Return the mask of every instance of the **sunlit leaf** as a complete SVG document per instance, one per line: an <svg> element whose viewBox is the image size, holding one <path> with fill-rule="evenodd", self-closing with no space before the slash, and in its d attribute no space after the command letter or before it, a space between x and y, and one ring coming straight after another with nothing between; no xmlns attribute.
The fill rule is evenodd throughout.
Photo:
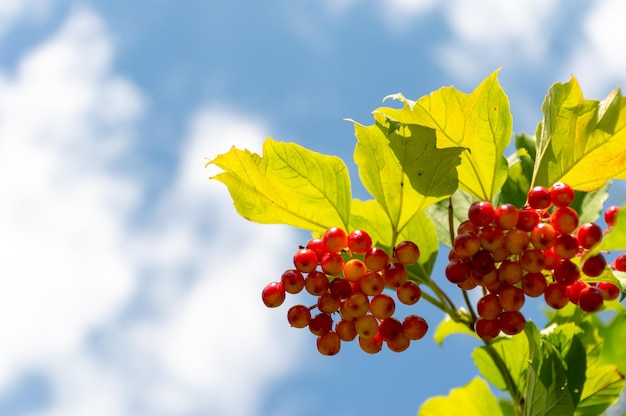
<svg viewBox="0 0 626 416"><path fill-rule="evenodd" d="M350 223L349 230L359 229L366 230L371 237L374 245L390 248L392 237L392 232L391 223L389 218L380 204L375 200L362 201L354 198L351 205Z"/></svg>
<svg viewBox="0 0 626 416"><path fill-rule="evenodd" d="M443 342L448 336L456 334L464 334L469 335L475 338L479 339L475 332L470 329L468 325L452 320L447 314L443 321L438 325L434 335L434 339L437 344L442 345Z"/></svg>
<svg viewBox="0 0 626 416"><path fill-rule="evenodd" d="M582 224L590 222L594 222L600 217L604 204L608 198L608 189L612 181L607 181L606 183L597 189L589 192L576 191L576 196L574 201L570 206L579 213L579 223Z"/></svg>
<svg viewBox="0 0 626 416"><path fill-rule="evenodd" d="M626 342L626 313L622 312L617 314L605 328L600 329L601 336L604 338L603 348L598 360L598 365L607 364L611 364L616 365L620 373L626 374L626 354L625 350Z"/></svg>
<svg viewBox="0 0 626 416"><path fill-rule="evenodd" d="M401 123L425 125L437 130L437 148L458 147L467 149L462 153L462 162L458 169L460 187L478 199L492 201L506 180L508 167L504 155L504 151L511 139L512 129L512 118L510 112L508 98L497 81L497 71L488 76L470 95L451 87L442 88L416 101L407 100L403 95L397 94L387 97L401 101L404 105L402 109L380 108L376 110Z"/></svg>
<svg viewBox="0 0 626 416"><path fill-rule="evenodd" d="M587 378L580 401L576 409L575 415L580 416L595 416L600 414L616 401L624 387L624 376L618 372L616 365L607 365L597 366L595 365L588 368L587 373Z"/></svg>
<svg viewBox="0 0 626 416"><path fill-rule="evenodd" d="M496 387L503 390L507 388L505 381L501 373L495 364L491 354L496 353L502 358L513 381L518 388L523 391L525 384L525 380L528 364L528 342L525 336L520 334L512 337L502 337L497 339L488 346L483 346L475 348L472 354L472 358L480 373L484 378Z"/></svg>
<svg viewBox="0 0 626 416"><path fill-rule="evenodd" d="M347 227L350 211L351 194L349 177L347 168L343 161L338 157L319 154L293 143L276 142L270 138L264 142L262 157L247 150L241 150L233 147L229 152L220 155L207 163L216 165L225 171L212 177L227 186L239 214L249 220L260 223L273 224L286 224L312 231L322 231L331 226Z"/></svg>
<svg viewBox="0 0 626 416"><path fill-rule="evenodd" d="M355 151L355 161L359 168L359 174L364 186L379 203L390 220L394 230L401 231L417 212L436 202L449 196L457 189L458 183L456 168L460 161L459 155L463 149L436 149L435 130L425 127L413 125L390 129L388 121L382 120L373 125L365 127L355 122L355 134L358 140Z"/></svg>
<svg viewBox="0 0 626 416"><path fill-rule="evenodd" d="M556 181L563 181L578 190L589 191L599 188L609 179L626 179L626 101L618 88L613 91L602 102L584 99L581 89L576 78L572 77L568 83L555 83L548 93L542 106L544 117L537 129L537 160L535 176L535 185L549 186Z"/></svg>
<svg viewBox="0 0 626 416"><path fill-rule="evenodd" d="M470 415L475 416L502 416L502 412L497 400L490 390L487 384L481 378L474 378L472 381L463 387L457 388L451 390L449 396L444 397L440 396L428 399L421 407L417 416L466 416Z"/></svg>

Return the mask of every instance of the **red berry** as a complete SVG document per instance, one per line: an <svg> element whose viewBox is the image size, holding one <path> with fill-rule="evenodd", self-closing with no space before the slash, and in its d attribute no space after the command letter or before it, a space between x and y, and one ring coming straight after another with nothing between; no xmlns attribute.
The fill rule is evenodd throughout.
<svg viewBox="0 0 626 416"><path fill-rule="evenodd" d="M610 227L611 227L615 226L617 217L621 209L619 206L611 206L606 209L604 213L604 217L606 224Z"/></svg>
<svg viewBox="0 0 626 416"><path fill-rule="evenodd" d="M350 342L356 338L357 334L354 322L348 321L342 319L335 324L335 331L338 335L342 341Z"/></svg>
<svg viewBox="0 0 626 416"><path fill-rule="evenodd" d="M410 345L410 339L403 334L403 333L400 333L400 334L396 339L392 340L386 340L387 346L391 351L396 352L398 353L406 350Z"/></svg>
<svg viewBox="0 0 626 416"><path fill-rule="evenodd" d="M498 293L498 299L501 306L503 310L508 311L517 311L521 309L525 302L525 295L523 291L519 288L515 286L509 285L505 285Z"/></svg>
<svg viewBox="0 0 626 416"><path fill-rule="evenodd" d="M531 232L531 241L534 248L544 250L551 248L554 244L556 239L556 231L552 225L548 223L539 223Z"/></svg>
<svg viewBox="0 0 626 416"><path fill-rule="evenodd" d="M329 282L328 278L324 273L317 271L313 271L306 276L305 281L305 290L310 294L316 296L320 296L328 290L329 286Z"/></svg>
<svg viewBox="0 0 626 416"><path fill-rule="evenodd" d="M361 336L358 337L358 342L361 349L365 352L371 354L375 354L379 352L382 348L383 342L382 337L378 336L370 337L366 338Z"/></svg>
<svg viewBox="0 0 626 416"><path fill-rule="evenodd" d="M563 260L556 265L554 269L553 274L555 281L562 284L566 286L573 284L576 280L580 278L580 269L576 264L569 260Z"/></svg>
<svg viewBox="0 0 626 416"><path fill-rule="evenodd" d="M477 235L479 239L482 249L486 250L492 253L496 251L500 248L504 246L505 237L503 232L501 228L493 225L489 225L484 227L479 231Z"/></svg>
<svg viewBox="0 0 626 416"><path fill-rule="evenodd" d="M300 292L304 288L305 282L304 277L300 271L291 269L292 270L286 270L281 276L281 282L285 291L291 294L296 294Z"/></svg>
<svg viewBox="0 0 626 416"><path fill-rule="evenodd" d="M523 252L520 258L520 264L523 269L528 272L540 272L544 269L545 263L545 256L542 250L535 249L531 249Z"/></svg>
<svg viewBox="0 0 626 416"><path fill-rule="evenodd" d="M324 355L330 356L335 355L340 351L341 341L339 336L336 332L328 331L322 335L317 338L316 345L319 352Z"/></svg>
<svg viewBox="0 0 626 416"><path fill-rule="evenodd" d="M461 233L456 236L453 247L455 253L457 257L462 258L468 258L472 256L478 252L481 248L480 241L479 237L475 234L469 233Z"/></svg>
<svg viewBox="0 0 626 416"><path fill-rule="evenodd" d="M309 331L315 335L320 336L330 331L331 331L333 322L331 316L324 313L320 313L313 317L309 323Z"/></svg>
<svg viewBox="0 0 626 416"><path fill-rule="evenodd" d="M515 206L511 204L506 203L497 207L495 211L495 222L498 227L505 230L510 230L516 226L519 218L519 211Z"/></svg>
<svg viewBox="0 0 626 416"><path fill-rule="evenodd" d="M594 286L587 286L580 291L579 301L579 305L582 310L590 313L598 311L602 307L604 300L601 290Z"/></svg>
<svg viewBox="0 0 626 416"><path fill-rule="evenodd" d="M297 328L303 328L308 326L311 319L310 309L304 305L296 305L291 307L288 311L287 316L289 322L292 327Z"/></svg>
<svg viewBox="0 0 626 416"><path fill-rule="evenodd" d="M358 318L365 315L369 310L369 299L365 294L357 292L352 294L351 296L344 301L344 307L347 312L354 318Z"/></svg>
<svg viewBox="0 0 626 416"><path fill-rule="evenodd" d="M406 266L411 265L417 262L420 256L420 251L418 247L414 242L410 241L401 241L396 247L394 251L395 257L398 262Z"/></svg>
<svg viewBox="0 0 626 416"><path fill-rule="evenodd" d="M551 223L557 231L563 234L568 234L573 232L578 226L579 222L579 218L578 214L575 210L570 207L559 207L551 214L550 221Z"/></svg>
<svg viewBox="0 0 626 416"><path fill-rule="evenodd" d="M521 287L525 294L530 297L538 297L544 294L545 290L547 286L547 282L545 277L542 273L536 272L538 273L528 273L524 275L522 279L522 283Z"/></svg>
<svg viewBox="0 0 626 416"><path fill-rule="evenodd" d="M587 284L587 283L580 279L578 279L572 284L567 287L568 297L570 301L574 304L579 304L580 293L582 289L590 285Z"/></svg>
<svg viewBox="0 0 626 416"><path fill-rule="evenodd" d="M312 249L304 248L299 250L294 254L293 261L294 265L296 269L303 273L308 273L313 271L317 267L318 261L318 257Z"/></svg>
<svg viewBox="0 0 626 416"><path fill-rule="evenodd" d="M422 338L427 333L428 329L428 325L425 319L420 316L416 315L408 315L403 321L402 327L404 335L411 340L418 340Z"/></svg>
<svg viewBox="0 0 626 416"><path fill-rule="evenodd" d="M378 320L373 316L368 314L357 318L355 323L355 327L358 335L362 338L373 338L378 332Z"/></svg>
<svg viewBox="0 0 626 416"><path fill-rule="evenodd" d="M561 234L556 238L554 246L552 248L557 257L561 259L570 259L576 256L579 250L579 242L573 235L569 234Z"/></svg>
<svg viewBox="0 0 626 416"><path fill-rule="evenodd" d="M341 304L341 300L336 296L328 292L319 295L317 305L319 311L330 315L331 314L338 311Z"/></svg>
<svg viewBox="0 0 626 416"><path fill-rule="evenodd" d="M507 259L502 262L498 268L498 278L502 281L514 285L521 281L524 271L522 267L519 262L515 260Z"/></svg>
<svg viewBox="0 0 626 416"><path fill-rule="evenodd" d="M338 252L344 249L348 243L348 239L346 233L343 229L336 227L332 227L327 229L322 238L322 239L328 250L334 252Z"/></svg>
<svg viewBox="0 0 626 416"><path fill-rule="evenodd" d="M367 273L367 268L364 262L358 259L351 259L346 262L343 267L343 273L345 279L351 282L356 282L361 280Z"/></svg>
<svg viewBox="0 0 626 416"><path fill-rule="evenodd" d="M462 259L453 259L447 264L445 271L446 278L451 282L456 284L461 283L468 279L470 277L471 271L470 262L466 260Z"/></svg>
<svg viewBox="0 0 626 416"><path fill-rule="evenodd" d="M617 271L626 272L626 253L623 253L618 255L615 259L615 268Z"/></svg>
<svg viewBox="0 0 626 416"><path fill-rule="evenodd" d="M529 206L526 206L519 210L519 215L518 222L516 226L518 228L528 232L532 231L539 223L540 219L539 215L535 209Z"/></svg>
<svg viewBox="0 0 626 416"><path fill-rule="evenodd" d="M486 201L479 201L472 203L468 210L468 219L475 225L479 227L485 226L491 223L495 218L495 210L491 203Z"/></svg>
<svg viewBox="0 0 626 416"><path fill-rule="evenodd" d="M579 229L577 233L576 237L580 246L586 249L591 248L601 240L603 232L600 226L594 223L584 223Z"/></svg>
<svg viewBox="0 0 626 416"><path fill-rule="evenodd" d="M385 282L381 274L377 272L370 272L363 277L360 282L360 288L363 292L365 294L369 296L374 296L382 293L385 287Z"/></svg>
<svg viewBox="0 0 626 416"><path fill-rule="evenodd" d="M479 232L480 228L472 223L472 222L468 220L464 220L466 221L461 222L457 228L457 234L467 233L476 234Z"/></svg>
<svg viewBox="0 0 626 416"><path fill-rule="evenodd" d="M371 313L375 318L380 319L385 319L390 318L393 314L395 310L395 301L389 295L382 293L384 294L377 295L371 298L370 303L370 309Z"/></svg>
<svg viewBox="0 0 626 416"><path fill-rule="evenodd" d="M552 204L550 191L546 188L542 186L536 186L530 190L528 194L528 202L529 206L535 209L546 209Z"/></svg>
<svg viewBox="0 0 626 416"><path fill-rule="evenodd" d="M510 254L520 254L524 252L530 243L530 237L528 236L528 232L519 228L516 228L508 231L505 237L505 241L504 246Z"/></svg>
<svg viewBox="0 0 626 416"><path fill-rule="evenodd" d="M480 298L477 303L477 312L480 317L491 320L497 319L502 311L502 307L501 306L497 294L489 293Z"/></svg>
<svg viewBox="0 0 626 416"><path fill-rule="evenodd" d="M382 275L386 285L392 288L396 289L406 282L408 279L408 271L405 266L400 263L388 263L382 271Z"/></svg>
<svg viewBox="0 0 626 416"><path fill-rule="evenodd" d="M479 317L475 323L474 327L477 335L483 339L491 339L495 338L499 335L500 331L500 324L498 319L487 319Z"/></svg>
<svg viewBox="0 0 626 416"><path fill-rule="evenodd" d="M588 258L582 265L582 272L586 275L590 277L598 277L603 274L607 265L606 259L602 253L593 256Z"/></svg>
<svg viewBox="0 0 626 416"><path fill-rule="evenodd" d="M621 292L620 288L613 283L609 282L599 282L597 285L598 289L600 289L603 295L604 299L609 301L614 300L618 298Z"/></svg>
<svg viewBox="0 0 626 416"><path fill-rule="evenodd" d="M397 339L401 335L403 330L401 322L395 318L391 317L383 320L382 321L379 326L378 331L383 340L388 341L393 341Z"/></svg>
<svg viewBox="0 0 626 416"><path fill-rule="evenodd" d="M420 300L421 296L421 290L420 286L416 283L412 281L408 281L398 287L396 291L396 295L399 301L404 304L408 305L412 305L416 303Z"/></svg>
<svg viewBox="0 0 626 416"><path fill-rule="evenodd" d="M330 276L338 276L343 272L344 268L344 261L341 255L338 252L330 251L323 255L320 261L320 265L324 273Z"/></svg>
<svg viewBox="0 0 626 416"><path fill-rule="evenodd" d="M364 262L368 269L374 272L381 271L387 265L389 261L389 257L386 251L377 247L373 247L367 251L364 256Z"/></svg>
<svg viewBox="0 0 626 416"><path fill-rule="evenodd" d="M490 273L495 270L494 260L491 254L487 251L481 250L472 257L470 261L471 271L478 276L484 276Z"/></svg>
<svg viewBox="0 0 626 416"><path fill-rule="evenodd" d="M544 297L546 304L547 304L554 309L562 309L569 303L569 299L567 286L557 282L553 282L548 285L544 293Z"/></svg>
<svg viewBox="0 0 626 416"><path fill-rule="evenodd" d="M286 297L286 293L283 286L281 282L272 282L266 285L262 292L262 300L265 305L270 308L274 308L280 306L284 301Z"/></svg>
<svg viewBox="0 0 626 416"><path fill-rule="evenodd" d="M518 311L505 311L500 315L499 322L501 331L508 335L515 335L522 332L526 324L526 320L522 314Z"/></svg>
<svg viewBox="0 0 626 416"><path fill-rule="evenodd" d="M321 259L322 257L328 250L326 246L321 238L313 238L307 243L306 248L310 249L314 251L317 257L317 259Z"/></svg>
<svg viewBox="0 0 626 416"><path fill-rule="evenodd" d="M370 235L366 232L362 230L354 230L348 235L347 240L347 245L349 250L353 253L360 254L364 253L372 247L372 240Z"/></svg>
<svg viewBox="0 0 626 416"><path fill-rule="evenodd" d="M575 193L573 189L568 185L561 182L556 182L551 186L550 190L550 194L553 204L558 207L566 207L570 205L574 201L575 197Z"/></svg>
<svg viewBox="0 0 626 416"><path fill-rule="evenodd" d="M329 282L329 292L340 299L345 299L352 295L352 287L349 281L345 279L340 278L336 278Z"/></svg>

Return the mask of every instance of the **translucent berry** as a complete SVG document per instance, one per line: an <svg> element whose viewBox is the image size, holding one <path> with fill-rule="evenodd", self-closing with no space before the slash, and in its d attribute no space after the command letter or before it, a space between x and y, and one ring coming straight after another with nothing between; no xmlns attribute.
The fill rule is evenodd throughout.
<svg viewBox="0 0 626 416"><path fill-rule="evenodd" d="M535 209L540 209L542 210L548 208L552 203L551 199L551 195L550 191L546 188L542 186L536 186L530 190L528 194L528 202L529 206Z"/></svg>
<svg viewBox="0 0 626 416"><path fill-rule="evenodd" d="M334 252L338 252L342 250L347 246L348 240L346 233L343 229L336 227L330 227L323 235L322 239L328 250Z"/></svg>
<svg viewBox="0 0 626 416"><path fill-rule="evenodd" d="M475 225L479 227L485 226L491 223L495 218L495 210L491 203L486 201L479 201L472 203L468 210L468 219Z"/></svg>
<svg viewBox="0 0 626 416"><path fill-rule="evenodd" d="M395 257L398 262L406 266L411 265L417 262L420 256L420 251L418 247L414 242L410 241L401 241L396 247L394 251Z"/></svg>
<svg viewBox="0 0 626 416"><path fill-rule="evenodd" d="M262 292L262 300L265 305L270 308L274 308L280 306L284 301L286 297L286 293L283 286L281 282L272 282L266 285Z"/></svg>
<svg viewBox="0 0 626 416"><path fill-rule="evenodd" d="M347 243L348 249L353 253L362 254L368 251L372 246L372 240L370 235L366 232L362 230L354 230L348 235L347 239Z"/></svg>

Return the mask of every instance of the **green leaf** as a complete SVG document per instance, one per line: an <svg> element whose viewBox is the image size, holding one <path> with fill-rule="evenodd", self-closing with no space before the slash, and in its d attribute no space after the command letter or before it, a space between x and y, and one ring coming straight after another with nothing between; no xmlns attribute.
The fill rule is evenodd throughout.
<svg viewBox="0 0 626 416"><path fill-rule="evenodd" d="M576 408L575 416L595 416L600 414L616 401L624 387L624 376L618 372L616 365L604 365L600 366L595 365L588 367L587 374L587 379L582 394L581 399Z"/></svg>
<svg viewBox="0 0 626 416"><path fill-rule="evenodd" d="M359 168L359 174L364 186L379 203L390 220L394 230L401 231L417 212L438 201L446 198L457 189L458 183L456 168L460 162L459 155L462 149L437 149L435 133L432 129L414 125L396 128L391 132L388 121L386 126L379 122L371 126L365 126L355 123L355 134L358 140L355 151L355 161Z"/></svg>
<svg viewBox="0 0 626 416"><path fill-rule="evenodd" d="M338 157L319 154L292 143L277 142L269 138L263 143L263 157L249 151L231 148L229 152L220 155L207 163L216 165L225 171L212 177L227 186L239 214L250 221L268 224L286 224L303 229L320 232L332 226L340 226L347 228L349 218L351 198L350 181L347 168L343 161Z"/></svg>
<svg viewBox="0 0 626 416"><path fill-rule="evenodd" d="M577 190L590 191L599 188L609 179L626 179L626 102L618 88L611 92L603 102L584 99L578 81L573 76L569 82L555 84L549 91L542 106L544 117L537 129L537 155L534 184L548 186L557 181L565 182Z"/></svg>
<svg viewBox="0 0 626 416"><path fill-rule="evenodd" d="M467 325L453 320L446 314L443 321L438 325L434 335L435 342L441 346L444 340L449 336L455 334L466 334L479 339L475 332L470 329Z"/></svg>
<svg viewBox="0 0 626 416"><path fill-rule="evenodd" d="M571 339L571 343L564 357L564 361L566 366L567 386L569 392L574 406L578 404L580 400L586 380L586 371L587 363L585 349L579 337L574 335Z"/></svg>
<svg viewBox="0 0 626 416"><path fill-rule="evenodd" d="M526 135L518 135L514 138L517 150L515 154L511 155L508 159L508 177L503 186L500 196L500 203L510 203L517 207L521 207L525 205L528 192L530 188L534 166L535 148L535 143L534 139Z"/></svg>
<svg viewBox="0 0 626 416"><path fill-rule="evenodd" d="M440 243L448 247L452 246L450 238L449 221L449 216L450 202L448 198L428 207L426 211L428 215L431 219L435 227L437 234ZM453 219L453 228L455 231L459 224L467 219L467 212L469 207L474 200L471 195L458 189L451 197L452 201Z"/></svg>
<svg viewBox="0 0 626 416"><path fill-rule="evenodd" d="M626 345L626 313L622 312L615 315L609 324L602 328L600 328L600 334L604 339L603 347L598 360L598 365L607 364L612 364L616 366L620 373L626 374L626 354L624 349Z"/></svg>
<svg viewBox="0 0 626 416"><path fill-rule="evenodd" d="M421 407L417 416L465 416L469 415L476 416L502 416L502 412L497 400L490 390L487 384L481 378L475 378L463 387L452 389L448 397L434 397L427 400Z"/></svg>
<svg viewBox="0 0 626 416"><path fill-rule="evenodd" d="M475 348L471 356L481 375L494 386L502 390L508 389L501 373L496 366L489 352L489 348L500 356L506 364L507 369L513 381L520 391L523 391L525 384L525 379L528 363L529 348L527 338L520 334L515 336L498 338L488 346L483 346Z"/></svg>
<svg viewBox="0 0 626 416"><path fill-rule="evenodd" d="M567 388L568 382L566 369L562 360L558 353L554 350L550 344L546 342L542 343L543 359L539 368L533 363L529 366L527 400L524 416L552 416L569 415L573 413L575 408L572 398Z"/></svg>
<svg viewBox="0 0 626 416"><path fill-rule="evenodd" d="M400 123L424 125L437 130L437 148L458 147L466 149L462 155L462 162L458 169L460 187L478 199L492 201L506 180L508 169L504 151L511 139L512 129L512 118L510 112L508 98L499 84L496 71L489 76L469 95L451 87L442 88L420 99L416 102L408 100L400 94L387 97L403 102L403 109L379 108L377 111Z"/></svg>

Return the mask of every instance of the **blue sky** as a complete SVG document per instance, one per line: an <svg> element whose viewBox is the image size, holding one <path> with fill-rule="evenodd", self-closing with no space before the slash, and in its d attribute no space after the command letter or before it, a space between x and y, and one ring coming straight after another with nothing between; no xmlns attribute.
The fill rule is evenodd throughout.
<svg viewBox="0 0 626 416"><path fill-rule="evenodd" d="M448 338L442 350L428 337L401 354L364 355L355 345L345 345L338 357L320 357L311 334L288 328L285 308L267 311L260 302L260 289L290 266L292 252L309 237L285 226L257 225L237 217L224 186L206 179L215 171L204 167L205 161L235 145L258 151L265 137L297 142L317 151L342 156L351 169L356 196L365 198L352 163L354 140L351 124L340 120L349 117L366 124L384 96L400 91L413 100L449 84L467 92L500 66L499 79L510 99L515 132L532 132L541 116L540 105L550 84L577 76L587 97L601 99L626 79L624 3L616 0L584 1L408 0L339 0L255 2L5 0L0 3L0 229L2 289L0 293L0 415L326 415L414 414L425 399L464 384L477 374L470 355L475 342L460 336ZM442 316L421 302L416 309L429 318L433 329ZM623 204L624 192L615 192L612 200Z"/></svg>

